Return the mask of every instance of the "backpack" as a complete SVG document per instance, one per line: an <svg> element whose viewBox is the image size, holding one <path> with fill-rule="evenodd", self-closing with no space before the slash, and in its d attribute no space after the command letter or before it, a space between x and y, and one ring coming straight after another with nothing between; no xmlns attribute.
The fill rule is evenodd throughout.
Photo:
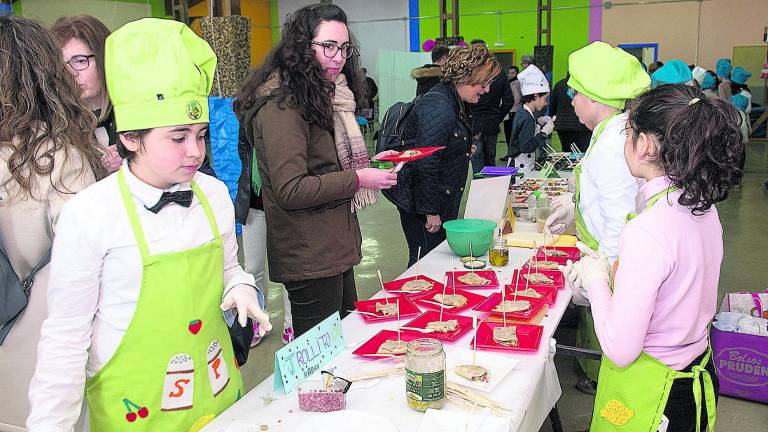
<svg viewBox="0 0 768 432"><path fill-rule="evenodd" d="M420 94L410 102L398 102L394 104L386 111L381 123L376 144L376 154L388 150L395 150L403 148L412 137L406 138L402 136L405 122L409 115L413 112L416 105L422 96Z"/></svg>
<svg viewBox="0 0 768 432"><path fill-rule="evenodd" d="M2 287L0 287L0 345L2 343L22 311L26 308L30 291L34 282L34 277L41 269L47 265L50 260L51 251L49 250L45 257L34 267L27 278L20 280L13 269L4 248L0 245L0 282L2 282Z"/></svg>

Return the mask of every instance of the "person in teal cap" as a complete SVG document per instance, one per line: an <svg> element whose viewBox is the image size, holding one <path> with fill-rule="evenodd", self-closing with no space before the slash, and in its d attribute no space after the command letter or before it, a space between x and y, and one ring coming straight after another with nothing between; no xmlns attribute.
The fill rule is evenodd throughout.
<svg viewBox="0 0 768 432"><path fill-rule="evenodd" d="M731 103L738 109L741 116L742 120L740 128L743 143L746 143L748 141L750 129L750 122L749 117L746 113L747 108L748 109L750 102L748 97L742 94L738 94L731 97Z"/></svg>
<svg viewBox="0 0 768 432"><path fill-rule="evenodd" d="M686 63L680 60L670 60L663 66L655 71L651 76L651 84L653 88L663 84L680 84L693 85L693 75L690 69Z"/></svg>
<svg viewBox="0 0 768 432"><path fill-rule="evenodd" d="M748 103L744 112L748 115L752 112L752 94L748 87L747 82L751 77L752 73L741 67L735 67L733 70L731 80L731 93L734 95L743 95L748 99Z"/></svg>
<svg viewBox="0 0 768 432"><path fill-rule="evenodd" d="M716 72L717 76L720 81L718 85L718 97L723 100L729 102L732 95L731 88L731 80L730 80L732 68L731 60L727 58L721 58L716 63Z"/></svg>
<svg viewBox="0 0 768 432"><path fill-rule="evenodd" d="M626 223L626 214L635 211L638 183L630 172L624 157L627 115L623 112L626 101L647 90L650 85L650 78L636 58L621 49L599 41L591 44L571 54L568 61L570 77L568 83L574 94L572 101L576 115L583 124L593 131L589 147L585 155L575 170L576 185L575 194L566 194L553 202L553 212L545 223L546 233L561 234L574 224L580 240L594 250L603 252L611 262L615 261L619 247L619 236ZM581 347L599 350L600 346L594 332L589 303L575 291L574 302L585 307L580 309L580 320L576 343ZM600 363L593 360L582 360L581 364L587 376L577 382L577 389L594 395Z"/></svg>
<svg viewBox="0 0 768 432"><path fill-rule="evenodd" d="M211 47L181 22L148 18L128 23L107 37L105 53L106 80L115 115L119 151L126 160L118 171L74 196L62 209L53 248L48 296L48 318L43 322L37 368L30 387L31 411L26 423L30 431L71 431L79 420L84 395L87 401L87 420L92 431L197 431L243 395L242 381L226 321L236 314L239 325L245 328L248 316L259 322L262 330L270 330L269 318L260 308L254 278L238 264L233 206L226 186L221 181L197 171L205 156L205 139L209 118L207 100L217 62Z"/></svg>

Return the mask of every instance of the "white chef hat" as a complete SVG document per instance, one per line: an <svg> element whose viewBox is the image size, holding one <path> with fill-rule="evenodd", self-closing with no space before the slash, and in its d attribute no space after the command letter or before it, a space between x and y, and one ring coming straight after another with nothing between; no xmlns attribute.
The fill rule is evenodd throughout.
<svg viewBox="0 0 768 432"><path fill-rule="evenodd" d="M522 95L527 95L550 92L549 82L547 80L544 74L534 65L530 65L517 75L520 82Z"/></svg>

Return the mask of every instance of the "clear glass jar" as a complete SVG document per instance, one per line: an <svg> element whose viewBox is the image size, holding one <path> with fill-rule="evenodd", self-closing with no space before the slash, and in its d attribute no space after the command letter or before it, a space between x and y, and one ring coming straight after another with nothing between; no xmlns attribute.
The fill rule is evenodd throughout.
<svg viewBox="0 0 768 432"><path fill-rule="evenodd" d="M446 356L440 341L430 338L418 338L408 343L405 364L406 388L406 398L410 407L423 413L427 408L440 409L445 405L446 395L446 379L445 375L446 363Z"/></svg>
<svg viewBox="0 0 768 432"><path fill-rule="evenodd" d="M489 253L489 260L492 266L498 267L502 267L507 265L509 261L509 250L505 240L500 236L496 238L496 239Z"/></svg>

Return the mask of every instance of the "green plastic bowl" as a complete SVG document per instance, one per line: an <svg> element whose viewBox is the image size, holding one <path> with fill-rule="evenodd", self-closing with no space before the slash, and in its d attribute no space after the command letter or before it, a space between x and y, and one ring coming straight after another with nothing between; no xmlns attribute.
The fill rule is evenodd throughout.
<svg viewBox="0 0 768 432"><path fill-rule="evenodd" d="M472 255L476 257L481 256L487 252L492 244L494 231L497 226L495 222L489 220L477 219L462 219L445 222L443 226L446 231L448 244L453 252L462 258L470 255L470 241L472 246Z"/></svg>

